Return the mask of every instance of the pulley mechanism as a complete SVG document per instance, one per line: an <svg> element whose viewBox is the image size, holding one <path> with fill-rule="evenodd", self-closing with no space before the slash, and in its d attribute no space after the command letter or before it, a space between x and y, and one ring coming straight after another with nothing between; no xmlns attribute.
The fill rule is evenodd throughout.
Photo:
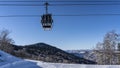
<svg viewBox="0 0 120 68"><path fill-rule="evenodd" d="M46 1L45 6L46 10L46 14L44 14L40 17L43 18L41 20L42 26L44 30L48 30L52 29L52 22L53 24L52 14L48 13L48 5L49 5Z"/></svg>

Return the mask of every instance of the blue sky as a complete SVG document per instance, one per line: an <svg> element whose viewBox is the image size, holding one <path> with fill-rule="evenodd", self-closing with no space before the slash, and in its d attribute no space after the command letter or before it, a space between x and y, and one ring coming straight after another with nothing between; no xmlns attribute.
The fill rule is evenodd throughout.
<svg viewBox="0 0 120 68"><path fill-rule="evenodd" d="M0 17L0 29L7 29L11 32L10 36L15 42L15 44L19 45L23 45L32 44L40 42L44 42L52 45L65 50L72 49L93 49L97 42L102 42L102 40L105 34L110 31L112 30L116 30L117 33L120 33L120 15L111 15L109 16L105 15L103 16L53 16L54 23L53 28L51 31L44 31L41 26L40 19L41 21L41 17L4 17ZM49 8L49 12L53 14L65 14L63 15L72 14L120 14L120 5L97 5L93 6L87 5L83 5L85 6L50 6ZM45 11L44 6L33 6L29 7L17 6L0 6L0 14L1 16L4 15L41 15L46 12Z"/></svg>

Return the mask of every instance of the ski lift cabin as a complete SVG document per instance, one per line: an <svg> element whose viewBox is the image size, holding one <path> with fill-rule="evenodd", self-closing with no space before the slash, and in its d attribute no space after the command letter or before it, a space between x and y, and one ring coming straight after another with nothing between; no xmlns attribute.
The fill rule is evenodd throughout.
<svg viewBox="0 0 120 68"><path fill-rule="evenodd" d="M43 29L48 30L50 30L52 28L53 18L52 20L52 15L50 14L45 14L41 16L42 20L41 21Z"/></svg>

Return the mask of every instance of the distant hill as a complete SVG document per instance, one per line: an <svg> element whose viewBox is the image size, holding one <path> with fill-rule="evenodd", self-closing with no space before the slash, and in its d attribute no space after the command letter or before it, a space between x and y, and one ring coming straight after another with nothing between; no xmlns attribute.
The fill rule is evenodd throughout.
<svg viewBox="0 0 120 68"><path fill-rule="evenodd" d="M83 58L78 57L72 54L66 52L60 49L50 45L43 43L38 43L36 44L22 46L18 46L14 45L13 44L14 50L13 56L14 54L15 56L27 59L39 60L47 62L64 63L71 63L86 64L95 64L95 62L88 60L87 60Z"/></svg>
<svg viewBox="0 0 120 68"><path fill-rule="evenodd" d="M96 61L96 57L93 50L89 50L85 49L87 50L66 50L66 52L70 53L79 57L87 59L92 61Z"/></svg>

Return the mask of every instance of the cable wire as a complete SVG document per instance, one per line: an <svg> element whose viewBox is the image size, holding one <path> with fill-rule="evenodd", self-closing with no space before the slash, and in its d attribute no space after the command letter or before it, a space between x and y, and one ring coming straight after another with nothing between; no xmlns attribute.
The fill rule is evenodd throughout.
<svg viewBox="0 0 120 68"><path fill-rule="evenodd" d="M110 4L49 4L49 6L75 6L88 5L120 5L120 3L114 4L116 3L112 3ZM0 4L0 6L46 6L43 4Z"/></svg>
<svg viewBox="0 0 120 68"><path fill-rule="evenodd" d="M0 15L0 17L40 17L42 15Z"/></svg>
<svg viewBox="0 0 120 68"><path fill-rule="evenodd" d="M120 5L120 3L112 3L110 4L51 4L48 6L75 6L88 5Z"/></svg>
<svg viewBox="0 0 120 68"><path fill-rule="evenodd" d="M78 14L74 15L70 14L69 15L65 15L59 14L61 15L52 15L55 16L119 16L120 14Z"/></svg>
<svg viewBox="0 0 120 68"><path fill-rule="evenodd" d="M43 6L45 5L39 4L0 4L0 6Z"/></svg>
<svg viewBox="0 0 120 68"><path fill-rule="evenodd" d="M77 15L73 14L67 14L69 15L65 14L67 15L63 14L58 14L54 15L51 16L55 16L72 16L70 17L75 16L120 16L120 14L75 14ZM43 15L0 15L0 17L41 17Z"/></svg>
<svg viewBox="0 0 120 68"><path fill-rule="evenodd" d="M57 1L0 1L1 2L120 2L120 1L74 1L76 0L70 1L59 0Z"/></svg>

